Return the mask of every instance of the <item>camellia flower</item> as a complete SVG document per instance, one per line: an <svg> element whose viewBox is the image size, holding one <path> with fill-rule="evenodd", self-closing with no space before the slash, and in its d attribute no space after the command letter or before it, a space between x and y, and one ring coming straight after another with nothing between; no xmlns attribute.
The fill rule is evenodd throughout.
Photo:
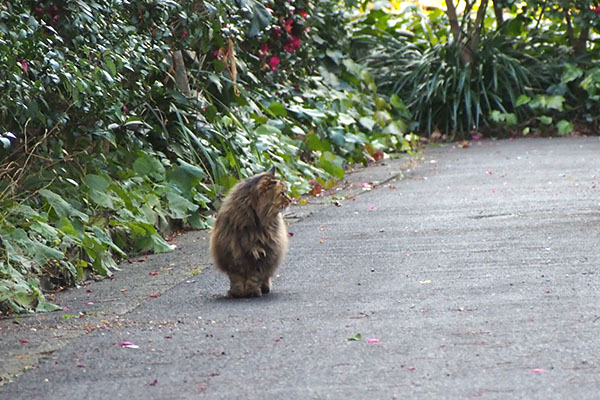
<svg viewBox="0 0 600 400"><path fill-rule="evenodd" d="M284 45L284 50L289 53L296 51L300 48L300 42L301 44L300 38L296 36L292 36L290 40Z"/></svg>
<svg viewBox="0 0 600 400"><path fill-rule="evenodd" d="M269 47L267 43L263 43L259 52L262 55L264 55L268 53L269 49Z"/></svg>
<svg viewBox="0 0 600 400"><path fill-rule="evenodd" d="M269 59L269 65L272 72L276 71L277 67L280 62L280 58L274 56Z"/></svg>
<svg viewBox="0 0 600 400"><path fill-rule="evenodd" d="M19 60L19 61L24 72L27 73L28 71L28 62L24 60Z"/></svg>
<svg viewBox="0 0 600 400"><path fill-rule="evenodd" d="M277 27L275 27L274 29L273 27L273 32L275 36L275 37L279 39L281 36L282 32L281 28Z"/></svg>
<svg viewBox="0 0 600 400"><path fill-rule="evenodd" d="M599 6L595 6L597 7L592 10L597 14L600 14L600 5L597 5Z"/></svg>
<svg viewBox="0 0 600 400"><path fill-rule="evenodd" d="M292 30L292 26L294 23L295 22L291 19L289 19L285 22L284 27L285 31L289 34L290 34Z"/></svg>
<svg viewBox="0 0 600 400"><path fill-rule="evenodd" d="M188 31L189 30L185 29L182 34L181 37L183 38L187 37L188 33Z"/></svg>
<svg viewBox="0 0 600 400"><path fill-rule="evenodd" d="M302 9L301 9L297 11L300 16L305 19L306 19L307 15L308 16L307 12Z"/></svg>

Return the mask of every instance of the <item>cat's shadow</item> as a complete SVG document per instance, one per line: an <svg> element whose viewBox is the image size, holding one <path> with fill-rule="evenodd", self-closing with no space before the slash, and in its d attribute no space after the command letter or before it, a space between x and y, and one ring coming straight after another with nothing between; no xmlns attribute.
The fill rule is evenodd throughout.
<svg viewBox="0 0 600 400"><path fill-rule="evenodd" d="M259 297L255 297L233 298L226 295L216 295L211 298L211 301L214 302L224 304L230 303L233 304L250 304L254 303L261 304L268 303L276 301L280 301L286 297L282 294L277 292L272 292Z"/></svg>

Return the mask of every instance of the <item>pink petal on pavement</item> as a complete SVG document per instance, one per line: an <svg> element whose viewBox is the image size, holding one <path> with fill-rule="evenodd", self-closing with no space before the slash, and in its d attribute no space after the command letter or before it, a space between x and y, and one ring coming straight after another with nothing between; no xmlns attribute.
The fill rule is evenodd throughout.
<svg viewBox="0 0 600 400"><path fill-rule="evenodd" d="M24 344L29 343L29 340L27 339L22 339L21 338L20 343Z"/></svg>
<svg viewBox="0 0 600 400"><path fill-rule="evenodd" d="M539 368L534 368L536 369L531 369L530 372L535 373L545 373L546 371L545 369Z"/></svg>
<svg viewBox="0 0 600 400"><path fill-rule="evenodd" d="M151 272L150 271L149 276L156 276L160 274L157 272Z"/></svg>
<svg viewBox="0 0 600 400"><path fill-rule="evenodd" d="M125 341L123 342L121 342L120 345L122 347L132 348L135 349L139 348L139 346L131 342Z"/></svg>
<svg viewBox="0 0 600 400"><path fill-rule="evenodd" d="M148 297L155 298L159 297L159 294L157 293L153 293L155 294L150 294L150 296Z"/></svg>
<svg viewBox="0 0 600 400"><path fill-rule="evenodd" d="M369 343L378 343L379 341L379 339L375 338L371 338L366 341Z"/></svg>

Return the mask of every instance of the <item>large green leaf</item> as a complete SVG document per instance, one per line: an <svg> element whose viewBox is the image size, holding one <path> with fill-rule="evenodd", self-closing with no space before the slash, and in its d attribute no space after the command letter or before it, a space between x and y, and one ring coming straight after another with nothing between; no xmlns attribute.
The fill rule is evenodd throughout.
<svg viewBox="0 0 600 400"><path fill-rule="evenodd" d="M149 177L160 181L164 180L165 174L165 169L158 159L148 156L141 156L134 161L133 168L137 175L143 177Z"/></svg>
<svg viewBox="0 0 600 400"><path fill-rule="evenodd" d="M238 5L245 8L249 13L250 21L251 21L249 30L247 33L249 37L253 37L258 35L263 29L270 25L272 21L272 17L268 9L264 5L259 2L255 0L237 0Z"/></svg>
<svg viewBox="0 0 600 400"><path fill-rule="evenodd" d="M79 218L82 222L87 222L89 218L87 215L79 211L57 194L47 189L41 189L39 192L50 205L54 210L59 217L63 217L70 218L74 217Z"/></svg>
<svg viewBox="0 0 600 400"><path fill-rule="evenodd" d="M193 203L184 197L174 193L170 192L167 195L168 205L170 212L172 218L179 219L183 219L189 216L193 212L198 210L199 206Z"/></svg>

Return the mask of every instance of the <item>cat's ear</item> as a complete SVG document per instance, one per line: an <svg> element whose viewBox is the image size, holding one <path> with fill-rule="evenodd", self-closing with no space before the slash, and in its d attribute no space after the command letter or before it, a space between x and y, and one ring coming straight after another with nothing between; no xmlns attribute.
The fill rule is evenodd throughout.
<svg viewBox="0 0 600 400"><path fill-rule="evenodd" d="M270 170L267 171L267 175L274 177L275 177L275 175L276 169L274 165Z"/></svg>
<svg viewBox="0 0 600 400"><path fill-rule="evenodd" d="M259 182L258 186L258 190L259 192L263 192L268 190L275 185L278 181L274 178L272 178L270 174L266 174Z"/></svg>

